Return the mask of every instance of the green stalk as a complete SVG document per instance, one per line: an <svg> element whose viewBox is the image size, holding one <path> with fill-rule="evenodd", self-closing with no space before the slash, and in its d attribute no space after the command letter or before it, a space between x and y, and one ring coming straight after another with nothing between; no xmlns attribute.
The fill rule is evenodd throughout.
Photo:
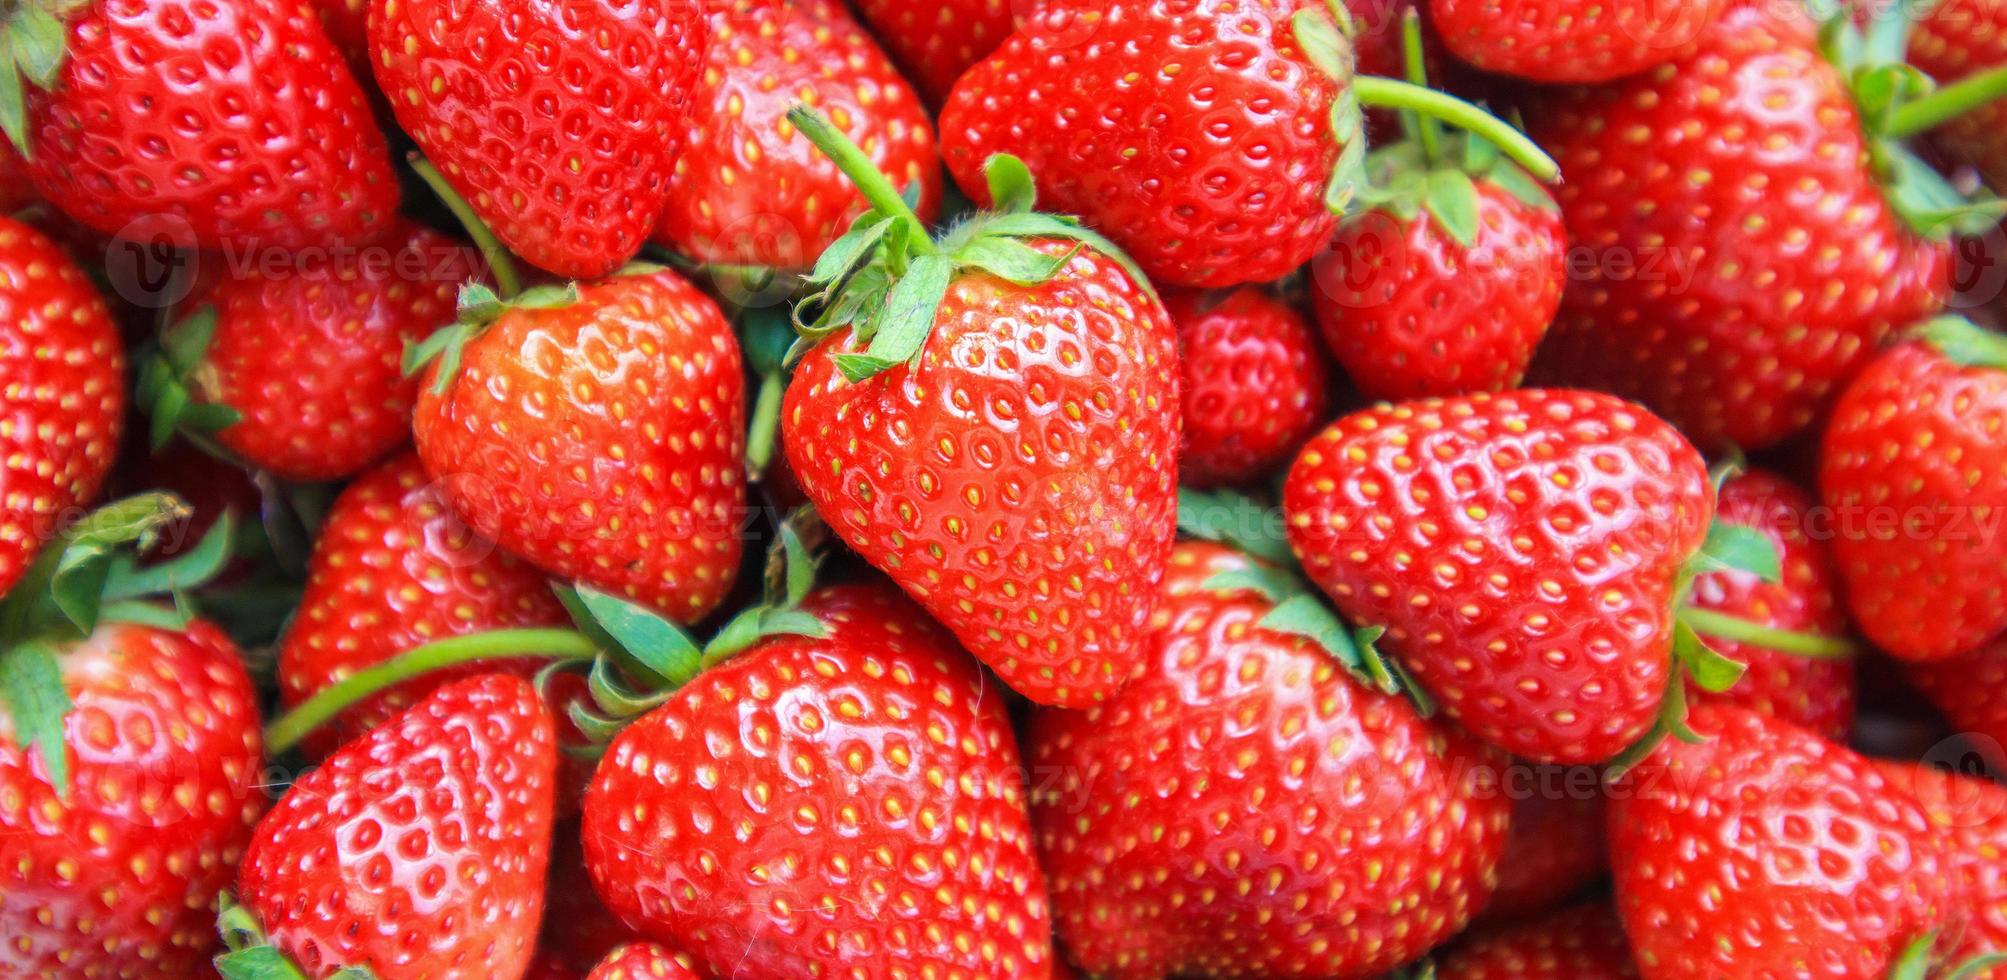
<svg viewBox="0 0 2007 980"><path fill-rule="evenodd" d="M1468 102L1426 87L1399 80L1361 75L1352 82L1361 105L1365 106L1413 112L1488 140L1540 182L1552 182L1559 177L1559 165L1527 137L1509 124Z"/></svg>
<svg viewBox="0 0 2007 980"><path fill-rule="evenodd" d="M772 459L785 383L780 374L776 372L762 376L751 415L745 454L747 469L756 479L763 475Z"/></svg>
<svg viewBox="0 0 2007 980"><path fill-rule="evenodd" d="M934 254L937 250L929 235L925 224L911 208L891 181L862 150L818 111L805 105L797 104L787 112L787 117L809 141L831 159L858 188L868 203L880 214L909 225L910 246L917 255Z"/></svg>
<svg viewBox="0 0 2007 980"><path fill-rule="evenodd" d="M382 663L357 672L324 689L266 727L264 737L267 753L276 756L297 744L307 734L354 705L398 683L444 668L480 660L510 658L537 658L551 660L587 659L600 652L599 646L581 632L551 628L528 628L491 631L454 637L419 646Z"/></svg>
<svg viewBox="0 0 2007 980"><path fill-rule="evenodd" d="M1845 637L1777 629L1721 613L1689 607L1680 611L1679 617L1697 632L1703 635L1759 647L1813 660L1842 660L1852 658L1860 652L1857 645Z"/></svg>
<svg viewBox="0 0 2007 980"><path fill-rule="evenodd" d="M410 165L456 217L472 239L495 278L499 299L510 300L522 291L522 282L511 254L499 241L491 230L474 212L469 204L451 187L437 168L414 151L408 158Z"/></svg>
<svg viewBox="0 0 2007 980"><path fill-rule="evenodd" d="M1894 111L1882 135L1899 140L1924 132L2007 95L2007 66L2002 66L1942 87L1931 93L1901 106Z"/></svg>
<svg viewBox="0 0 2007 980"><path fill-rule="evenodd" d="M1419 12L1411 6L1403 15L1403 46L1406 80L1411 84L1425 88L1429 87ZM1420 144L1425 163L1432 167L1440 162L1443 137L1441 123L1433 117L1413 112L1402 112L1401 117L1404 126Z"/></svg>

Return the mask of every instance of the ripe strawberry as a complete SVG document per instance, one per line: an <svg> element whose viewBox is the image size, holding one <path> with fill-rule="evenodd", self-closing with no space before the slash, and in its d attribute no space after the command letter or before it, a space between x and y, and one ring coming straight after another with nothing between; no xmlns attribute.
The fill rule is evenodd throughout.
<svg viewBox="0 0 2007 980"><path fill-rule="evenodd" d="M47 538L76 516L75 509L92 501L113 463L125 406L124 355L109 310L79 268L47 237L12 218L0 217L0 391L6 406L0 422L0 594L19 580Z"/></svg>
<svg viewBox="0 0 2007 980"><path fill-rule="evenodd" d="M478 276L477 254L428 229L402 221L383 247L293 253L290 268L252 268L197 291L183 308L193 312L162 338L162 356L141 381L140 399L152 403L155 446L163 445L176 426L208 435L247 463L289 481L309 482L348 478L406 443L419 382L401 371L402 352L451 319L457 286Z"/></svg>
<svg viewBox="0 0 2007 980"><path fill-rule="evenodd" d="M1944 0L1921 7L1909 40L1909 61L1942 84L1953 84L2007 66L2007 4L1999 0ZM2007 189L2007 145L2000 137L2007 128L2007 105L1993 102L1952 119L1932 133L1932 144L1958 163L1976 167L1991 187Z"/></svg>
<svg viewBox="0 0 2007 980"><path fill-rule="evenodd" d="M227 979L274 974L233 972L232 964L282 954L311 976L327 976L343 966L365 967L384 977L478 978L519 976L529 967L540 914L551 827L555 749L551 719L528 682L508 675L483 675L441 688L409 710L347 745L298 780L257 827L240 872L240 898L265 935L239 940L217 963Z"/></svg>
<svg viewBox="0 0 2007 980"><path fill-rule="evenodd" d="M591 971L586 980L699 980L694 963L689 957L653 943L640 942L625 945L613 951Z"/></svg>
<svg viewBox="0 0 2007 980"><path fill-rule="evenodd" d="M76 6L66 27L50 16L10 15L9 35L38 52L14 62L26 77L25 117L0 107L0 124L27 156L27 174L45 200L100 232L143 241L160 234L181 245L241 249L288 248L359 242L380 233L394 216L400 194L385 145L358 86L309 8L273 0L98 0Z"/></svg>
<svg viewBox="0 0 2007 980"><path fill-rule="evenodd" d="M1950 262L1944 242L1919 235L1913 224L1941 237L1950 231L1937 215L1898 210L1870 167L1870 143L1843 74L1819 55L1813 23L1790 4L1735 4L1700 36L1694 54L1619 84L1559 92L1532 108L1533 135L1577 178L1556 189L1570 236L1586 257L1534 369L1541 382L1593 386L1637 399L1669 419L1703 447L1763 448L1804 429L1893 329L1939 309L1948 295ZM1887 154L1903 151L1882 139Z"/></svg>
<svg viewBox="0 0 2007 980"><path fill-rule="evenodd" d="M665 202L671 161L687 140L694 91L709 39L702 5L681 0L645 0L637 5L585 4L514 6L444 0L372 0L368 29L376 76L399 121L454 189L510 250L538 267L569 278L598 278L616 270L641 247Z"/></svg>
<svg viewBox="0 0 2007 980"><path fill-rule="evenodd" d="M476 535L453 513L414 455L405 454L363 475L342 492L324 519L310 564L306 588L277 657L281 701L289 708L348 675L429 642L488 630L568 625L568 617L540 572ZM442 685L475 674L511 669L506 661L490 661L436 671L383 692L344 713L335 724L318 729L305 745L314 759L390 719ZM521 669L534 671L542 661L520 660Z"/></svg>
<svg viewBox="0 0 2007 980"><path fill-rule="evenodd" d="M539 944L539 958L568 970L567 977L582 978L618 947L643 940L641 936L621 923L598 898L586 867L578 822L572 821L560 825L555 832L548 869L544 921Z"/></svg>
<svg viewBox="0 0 2007 980"><path fill-rule="evenodd" d="M834 119L897 184L918 187L917 213L931 222L940 205L941 187L934 133L928 113L876 44L835 0L726 0L711 8L711 45L705 72L695 91L694 136L671 170L668 202L654 233L657 240L700 262L806 269L867 206L836 165L798 135L784 115L794 104L807 102Z"/></svg>
<svg viewBox="0 0 2007 980"><path fill-rule="evenodd" d="M1566 0L1431 0L1434 21L1446 44L1457 56L1485 70L1547 82L1603 82L1644 71L1692 51L1697 37L1730 5L1727 0L1620 0L1583 7Z"/></svg>
<svg viewBox="0 0 2007 980"><path fill-rule="evenodd" d="M1015 30L1014 13L1028 12L1042 0L948 0L933 4L916 4L906 0L856 0L857 11L933 105L941 104L965 70L994 51Z"/></svg>
<svg viewBox="0 0 2007 980"><path fill-rule="evenodd" d="M1956 731L1961 733L1996 766L2007 766L2007 638L1989 643L1972 652L1947 660L1907 665L1907 677L1945 717Z"/></svg>
<svg viewBox="0 0 2007 980"><path fill-rule="evenodd" d="M1503 760L1460 732L1431 725L1406 700L1369 689L1348 677L1338 658L1312 640L1264 626L1275 604L1254 589L1210 583L1217 573L1251 574L1253 562L1219 544L1183 543L1174 550L1164 603L1152 620L1146 661L1117 698L1081 711L1037 710L1025 743L1035 780L1033 807L1061 938L1087 974L1110 977L1219 976L1372 976L1408 962L1460 930L1483 904L1506 836L1509 802L1480 784Z"/></svg>
<svg viewBox="0 0 2007 980"><path fill-rule="evenodd" d="M0 718L0 868L0 973L12 977L195 977L204 970L214 943L215 896L227 885L264 804L257 697L235 645L217 628L198 619L180 630L128 622L103 622L86 636L48 645L70 708L55 723L66 772L52 769L45 753L15 747L37 733L12 687L25 669L13 637L0 661L9 666L7 709Z"/></svg>
<svg viewBox="0 0 2007 980"><path fill-rule="evenodd" d="M576 298L545 291L502 304L478 296L463 309L461 332L486 319L484 330L443 356L420 395L413 425L419 454L457 511L476 532L560 578L572 579L649 604L679 622L695 622L715 608L729 590L739 564L745 430L744 381L736 339L715 303L671 270L646 268L576 288Z"/></svg>
<svg viewBox="0 0 2007 980"><path fill-rule="evenodd" d="M2007 594L1999 587L2000 570L2007 561L2007 538L1997 533L2000 517L2007 512L2007 454L1998 432L2007 421L2007 337L1982 331L1963 320L1943 319L1926 324L1914 339L1876 357L1838 400L1825 436L1820 475L1822 498L1837 525L1833 547L1855 620L1875 645L1907 661L1943 660L1984 645L2007 629Z"/></svg>
<svg viewBox="0 0 2007 980"><path fill-rule="evenodd" d="M981 669L910 603L884 587L844 586L814 592L802 608L824 624L826 636L771 638L699 674L663 704L618 733L603 757L586 800L582 830L586 861L600 895L619 918L650 937L691 953L712 972L741 977L982 975L1044 977L1053 958L1043 879L1034 855L1016 747L1001 697L987 692Z"/></svg>
<svg viewBox="0 0 2007 980"><path fill-rule="evenodd" d="M1084 705L1106 697L1128 677L1175 531L1176 465L1180 430L1175 327L1139 273L1106 241L1066 220L1029 211L1034 192L1020 162L1002 157L993 170L1010 211L977 216L934 243L894 190L828 123L805 111L790 117L845 166L882 219L860 223L817 264L826 293L805 310L820 341L799 363L779 413L784 450L803 490L839 537L911 594L1016 691L1042 704Z"/></svg>
<svg viewBox="0 0 2007 980"><path fill-rule="evenodd" d="M1329 381L1323 355L1305 318L1287 304L1252 286L1221 294L1179 291L1165 295L1165 305L1177 327L1183 373L1182 415L1185 442L1179 463L1182 483L1196 487L1243 484L1260 479L1290 457L1324 419Z"/></svg>
<svg viewBox="0 0 2007 980"><path fill-rule="evenodd" d="M1910 942L1954 921L1959 893L1936 829L1918 801L1885 778L1869 760L1796 727L1740 708L1702 704L1690 718L1702 741L1668 740L1613 788L1609 827L1618 909L1645 975L1657 978L1786 977L1882 978Z"/></svg>
<svg viewBox="0 0 2007 980"><path fill-rule="evenodd" d="M2007 867L2000 859L2007 851L2007 790L1992 780L1959 775L1930 764L1877 763L1887 780L1920 801L1934 828L1943 835L1945 850L1963 889L1966 914L1954 957L2007 952ZM1973 980L2007 976L1997 968L1974 975Z"/></svg>
<svg viewBox="0 0 2007 980"><path fill-rule="evenodd" d="M1483 911L1485 922L1521 921L1548 912L1584 892L1609 872L1605 840L1605 802L1600 770L1589 766L1567 767L1541 766L1512 772L1527 772L1535 780L1524 794L1515 795L1508 839L1498 865L1498 883Z"/></svg>
<svg viewBox="0 0 2007 980"><path fill-rule="evenodd" d="M1595 393L1535 389L1377 407L1341 419L1306 446L1289 475L1283 501L1290 541L1308 573L1354 624L1386 628L1383 642L1456 719L1484 739L1537 762L1591 763L1608 760L1651 729L1667 685L1674 628L1673 605L1684 565L1702 546L1714 504L1705 464L1677 431L1633 404Z"/></svg>
<svg viewBox="0 0 2007 980"><path fill-rule="evenodd" d="M1434 980L1634 980L1640 976L1618 917L1608 905L1598 902L1564 910L1530 922L1473 933L1435 958Z"/></svg>
<svg viewBox="0 0 2007 980"><path fill-rule="evenodd" d="M1847 620L1840 604L1837 576L1827 544L1814 525L1815 502L1809 494L1772 473L1754 470L1730 478L1718 489L1717 514L1722 522L1756 529L1772 542L1780 557L1781 579L1771 584L1748 572L1727 570L1696 575L1683 614L1701 633L1710 637L1721 654L1748 667L1733 688L1721 693L1700 692L1699 699L1735 704L1779 718L1841 743L1852 730L1856 695L1855 666L1847 649ZM1769 629L1825 638L1820 651L1793 651L1770 648L1755 640L1740 641L1730 632L1710 632L1704 615L1715 611Z"/></svg>

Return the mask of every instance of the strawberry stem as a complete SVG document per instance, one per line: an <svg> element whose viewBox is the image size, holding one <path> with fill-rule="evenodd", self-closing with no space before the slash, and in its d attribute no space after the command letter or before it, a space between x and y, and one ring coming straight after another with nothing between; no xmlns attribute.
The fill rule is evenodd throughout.
<svg viewBox="0 0 2007 980"><path fill-rule="evenodd" d="M498 296L505 301L512 298L522 291L522 282L511 254L459 194L450 186L437 168L414 151L408 157L409 164L455 216L470 236L495 278Z"/></svg>
<svg viewBox="0 0 2007 980"><path fill-rule="evenodd" d="M416 647L389 660L357 672L325 688L267 726L264 733L266 752L276 756L297 744L306 735L354 705L398 683L444 668L480 660L508 658L534 658L550 660L584 660L601 653L599 645L580 631L553 628L528 628L499 630L453 637Z"/></svg>
<svg viewBox="0 0 2007 980"><path fill-rule="evenodd" d="M1679 612L1679 618L1699 634L1759 647L1813 660L1846 660L1858 655L1860 649L1855 643L1845 637L1767 627L1751 621L1718 612L1689 607Z"/></svg>
<svg viewBox="0 0 2007 980"><path fill-rule="evenodd" d="M857 145L818 111L804 104L796 104L787 112L787 118L815 146L831 159L858 188L868 203L881 215L908 225L908 245L916 255L931 255L937 252L925 225L892 182Z"/></svg>
<svg viewBox="0 0 2007 980"><path fill-rule="evenodd" d="M1419 10L1410 6L1403 14L1403 49L1406 80L1413 85L1428 88L1428 83ZM1424 162L1433 168L1441 159L1441 144L1444 138L1440 121L1433 117L1413 112L1402 112L1402 121L1422 148Z"/></svg>
<svg viewBox="0 0 2007 980"><path fill-rule="evenodd" d="M1882 136L1898 139L1906 138L1929 130L2007 95L2007 66L2002 66L1941 87L1929 94L1902 105L1891 114Z"/></svg>
<svg viewBox="0 0 2007 980"><path fill-rule="evenodd" d="M1559 177L1559 165L1530 139L1509 124L1475 105L1447 94L1405 81L1371 76L1360 76L1352 83L1360 104L1364 106L1414 112L1427 119L1436 120L1490 141L1540 182L1552 182Z"/></svg>

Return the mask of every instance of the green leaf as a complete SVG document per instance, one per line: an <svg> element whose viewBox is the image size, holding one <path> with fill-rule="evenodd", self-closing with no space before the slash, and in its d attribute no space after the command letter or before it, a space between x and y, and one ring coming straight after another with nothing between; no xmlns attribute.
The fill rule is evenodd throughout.
<svg viewBox="0 0 2007 980"><path fill-rule="evenodd" d="M876 327L866 354L836 354L836 367L853 383L861 382L892 366L910 361L920 352L934 324L938 309L955 274L952 260L942 254L926 254L916 258L906 273L892 288L874 320Z"/></svg>
<svg viewBox="0 0 2007 980"><path fill-rule="evenodd" d="M1692 564L1697 572L1739 571L1755 575L1768 584L1782 580L1781 559L1777 548L1769 537L1755 529L1717 519L1710 526L1700 552L1695 555Z"/></svg>
<svg viewBox="0 0 2007 980"><path fill-rule="evenodd" d="M1021 240L1003 237L978 237L959 249L953 257L958 265L978 268L1011 282L1022 285L1035 285L1049 281L1061 271L1084 246L1078 243L1068 252L1058 255L1051 255L1024 244Z"/></svg>
<svg viewBox="0 0 2007 980"><path fill-rule="evenodd" d="M1558 204L1544 186L1537 182L1523 168L1501 156L1496 165L1483 172L1489 181L1528 206L1550 213L1558 211ZM1470 142L1490 145L1487 141L1474 138Z"/></svg>
<svg viewBox="0 0 2007 980"><path fill-rule="evenodd" d="M1294 555L1283 533L1279 511L1232 490L1208 492L1179 487L1177 527L1191 537L1230 545L1248 554L1285 566L1294 566Z"/></svg>
<svg viewBox="0 0 2007 980"><path fill-rule="evenodd" d="M827 627L820 619L807 611L796 609L765 609L760 617L760 633L762 637L785 634L820 639L828 635Z"/></svg>
<svg viewBox="0 0 2007 980"><path fill-rule="evenodd" d="M813 588L818 562L799 534L791 518L778 523L777 536L783 550L783 559L786 563L784 604L790 607L799 605Z"/></svg>
<svg viewBox="0 0 2007 980"><path fill-rule="evenodd" d="M1288 572L1263 563L1254 563L1248 567L1217 572L1203 583L1204 589L1222 593L1250 591L1272 604L1278 604L1293 596L1307 592L1299 579Z"/></svg>
<svg viewBox="0 0 2007 980"><path fill-rule="evenodd" d="M46 90L54 87L66 55L67 33L65 26L59 18L36 2L22 2L13 7L6 29L10 51L22 74L37 87Z"/></svg>
<svg viewBox="0 0 2007 980"><path fill-rule="evenodd" d="M2007 213L2007 203L1983 193L1970 200L1941 175L1896 140L1879 140L1874 145L1874 156L1886 176L1882 186L1889 204L1916 234L1942 242L1956 236L1981 236L1989 232Z"/></svg>
<svg viewBox="0 0 2007 980"><path fill-rule="evenodd" d="M1888 972L1886 980L1926 980L1935 961L1935 949L1940 935L1933 930L1915 938L1902 950L1897 961Z"/></svg>
<svg viewBox="0 0 2007 980"><path fill-rule="evenodd" d="M191 402L179 413L179 427L186 432L205 434L221 431L242 421L242 413L226 404L203 402Z"/></svg>
<svg viewBox="0 0 2007 980"><path fill-rule="evenodd" d="M1981 977L1990 975L1989 971L2007 964L2007 953L1987 953L1975 956L1957 964L1952 970L1944 975L1942 980L1977 980Z"/></svg>
<svg viewBox="0 0 2007 980"><path fill-rule="evenodd" d="M150 601L105 602L98 610L99 622L120 622L140 625L171 632L179 632L187 629L195 613L192 609L179 602L172 609Z"/></svg>
<svg viewBox="0 0 2007 980"><path fill-rule="evenodd" d="M277 948L265 945L218 954L212 962L224 980L307 980L307 976Z"/></svg>
<svg viewBox="0 0 2007 980"><path fill-rule="evenodd" d="M1036 203L1036 189L1035 182L1028 168L1021 158L1006 152L989 156L984 169L993 209L1002 212L1024 213L1033 211Z"/></svg>
<svg viewBox="0 0 2007 980"><path fill-rule="evenodd" d="M1963 317L1945 316L1932 319L1918 328L1918 335L1928 344L1949 360L1961 366L2007 370L2007 336L1983 329Z"/></svg>
<svg viewBox="0 0 2007 980"><path fill-rule="evenodd" d="M1458 169L1438 169L1427 174L1424 205L1430 214L1456 242L1467 248L1474 245L1478 231L1480 202L1477 188L1469 175Z"/></svg>
<svg viewBox="0 0 2007 980"><path fill-rule="evenodd" d="M148 431L150 451L158 452L171 442L180 422L181 417L190 405L190 396L184 385L176 380L169 379L158 383L156 398L149 407Z"/></svg>
<svg viewBox="0 0 2007 980"><path fill-rule="evenodd" d="M561 285L541 285L527 289L506 302L506 307L520 309L549 309L572 305L581 299L577 283L569 282ZM478 323L490 322L501 314L498 308L491 313L484 307L478 313ZM463 316L468 315L463 305Z"/></svg>
<svg viewBox="0 0 2007 980"><path fill-rule="evenodd" d="M1357 677L1370 684L1372 679L1362 653L1355 644L1352 634L1334 612L1315 596L1305 593L1287 599L1263 616L1257 625L1271 631L1303 637L1319 645Z"/></svg>
<svg viewBox="0 0 2007 980"><path fill-rule="evenodd" d="M206 357L218 325L218 315L215 307L206 305L162 332L161 349L173 371L184 376L198 369Z"/></svg>
<svg viewBox="0 0 2007 980"><path fill-rule="evenodd" d="M700 663L715 663L746 649L759 640L761 633L760 627L763 607L752 607L741 611L726 622L703 648Z"/></svg>
<svg viewBox="0 0 2007 980"><path fill-rule="evenodd" d="M1354 52L1351 44L1326 12L1307 7L1297 11L1291 21L1294 35L1305 56L1319 72L1343 85L1354 76Z"/></svg>
<svg viewBox="0 0 2007 980"><path fill-rule="evenodd" d="M170 560L142 568L130 555L122 555L113 563L103 591L103 599L109 602L170 593L199 587L221 572L233 556L233 540L236 529L236 515L226 511L195 546Z"/></svg>
<svg viewBox="0 0 2007 980"><path fill-rule="evenodd" d="M702 652L683 630L652 610L621 597L581 584L576 587L579 601L592 617L620 647L663 681L677 687L698 673Z"/></svg>
<svg viewBox="0 0 2007 980"><path fill-rule="evenodd" d="M472 335L474 328L467 324L457 322L435 330L421 341L406 344L400 363L401 372L407 377L418 374L424 367L442 356L448 348L463 345Z"/></svg>
<svg viewBox="0 0 2007 980"><path fill-rule="evenodd" d="M32 145L28 138L23 81L10 45L0 48L0 128L24 159L33 159Z"/></svg>
<svg viewBox="0 0 2007 980"><path fill-rule="evenodd" d="M460 323L475 324L491 322L505 310L504 302L494 289L479 281L471 281L462 284L457 292L456 313Z"/></svg>
<svg viewBox="0 0 2007 980"><path fill-rule="evenodd" d="M1711 693L1722 693L1732 688L1742 678L1747 666L1728 658L1714 649L1703 640L1686 621L1675 619L1672 652L1674 659L1702 689ZM1681 687L1675 680L1669 687Z"/></svg>
<svg viewBox="0 0 2007 980"><path fill-rule="evenodd" d="M827 285L839 282L849 276L858 264L869 257L895 223L894 219L885 217L869 225L857 224L823 251L807 279L810 284Z"/></svg>
<svg viewBox="0 0 2007 980"><path fill-rule="evenodd" d="M1489 176L1494 167L1502 160L1506 159L1497 146L1483 137L1467 133L1461 135L1462 167L1468 174Z"/></svg>
<svg viewBox="0 0 2007 980"><path fill-rule="evenodd" d="M73 705L63 683L54 648L44 641L34 640L15 644L0 653L0 696L11 718L16 745L24 750L39 749L50 780L60 799L68 800L69 782L67 751L64 734L64 720Z"/></svg>
<svg viewBox="0 0 2007 980"><path fill-rule="evenodd" d="M1076 219L1039 212L989 215L964 227L975 234L1031 238L1052 237L1081 242L1102 255L1117 262L1139 287L1154 297L1156 293L1155 287L1127 253L1100 233L1084 227Z"/></svg>

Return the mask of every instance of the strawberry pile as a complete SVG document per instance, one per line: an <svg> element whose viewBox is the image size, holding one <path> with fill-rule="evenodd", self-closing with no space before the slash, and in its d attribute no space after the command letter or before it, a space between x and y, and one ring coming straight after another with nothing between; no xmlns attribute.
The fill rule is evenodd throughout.
<svg viewBox="0 0 2007 980"><path fill-rule="evenodd" d="M0 415L0 979L507 980L1295 977L1412 980L2007 980L2007 201L2007 0L934 0L0 0Z"/></svg>

